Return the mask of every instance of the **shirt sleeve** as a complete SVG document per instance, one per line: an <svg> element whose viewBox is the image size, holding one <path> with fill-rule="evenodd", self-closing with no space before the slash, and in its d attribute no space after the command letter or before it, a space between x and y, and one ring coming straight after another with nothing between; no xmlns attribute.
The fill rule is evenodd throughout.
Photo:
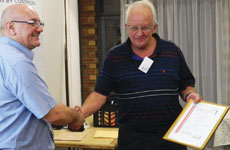
<svg viewBox="0 0 230 150"><path fill-rule="evenodd" d="M181 66L180 71L181 69L180 74L179 89L180 91L184 90L187 86L191 86L194 87L195 85L195 79L190 70L186 62L183 54L181 50L179 48L180 61L180 65L181 63L180 68Z"/></svg>
<svg viewBox="0 0 230 150"><path fill-rule="evenodd" d="M111 58L108 54L104 62L103 67L98 76L98 77L95 87L95 91L105 96L108 96L110 92L114 89L114 83L113 68L113 64Z"/></svg>
<svg viewBox="0 0 230 150"><path fill-rule="evenodd" d="M33 63L29 61L20 61L13 66L11 71L9 73L8 78L6 83L7 87L15 96L20 102L24 104L27 109L29 110L39 119L43 118L52 108L56 106L57 102L56 101L50 94L48 90L47 86L40 76L39 76L35 67Z"/></svg>

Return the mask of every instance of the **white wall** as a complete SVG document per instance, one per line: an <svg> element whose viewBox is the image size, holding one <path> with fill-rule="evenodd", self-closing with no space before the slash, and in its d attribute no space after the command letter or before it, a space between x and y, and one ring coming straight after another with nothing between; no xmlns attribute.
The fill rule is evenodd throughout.
<svg viewBox="0 0 230 150"><path fill-rule="evenodd" d="M65 79L64 70L65 72L64 65L64 45L65 41L64 32L64 0L43 0L42 3L42 14L41 18L45 23L42 42L44 60L44 64L45 71L44 69L45 75L44 80L45 80L49 88L49 90L51 94L58 102L66 104L65 103Z"/></svg>
<svg viewBox="0 0 230 150"><path fill-rule="evenodd" d="M34 54L35 52L34 62L38 70L39 75L44 79L48 86L50 92L53 97L60 103L66 104L66 99L65 60L65 43L69 44L68 45L68 60L69 96L69 102L71 106L81 105L81 88L80 65L80 50L78 20L78 0L40 0L38 1L34 0L29 1L19 1L15 2L11 1L4 1L3 5L0 5L0 14L3 9L9 5L16 3L22 3L27 4L33 3L32 7L37 11L41 18L45 23L44 31L40 37L41 42L41 46L33 50ZM67 16L67 20L66 25L68 29L66 35L65 32L65 2L68 11L66 11ZM65 35L68 37L68 42L65 41Z"/></svg>

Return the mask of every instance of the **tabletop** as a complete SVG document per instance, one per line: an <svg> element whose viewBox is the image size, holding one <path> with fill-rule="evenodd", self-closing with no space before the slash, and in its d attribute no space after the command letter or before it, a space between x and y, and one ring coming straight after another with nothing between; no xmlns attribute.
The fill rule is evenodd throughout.
<svg viewBox="0 0 230 150"><path fill-rule="evenodd" d="M56 147L60 147L77 148L87 148L98 149L102 149L115 150L117 146L117 138L101 137L95 137L95 133L100 131L111 132L111 133L118 132L118 128L111 128L97 127L93 127L92 122L92 117L91 117L87 119L90 123L89 123L91 127L87 129L86 129L82 132L87 134L86 135L82 140L54 140L55 144ZM53 130L54 134L54 138L61 134L66 133L70 134L73 133L77 133L75 132L70 131L67 129L63 129L59 130Z"/></svg>

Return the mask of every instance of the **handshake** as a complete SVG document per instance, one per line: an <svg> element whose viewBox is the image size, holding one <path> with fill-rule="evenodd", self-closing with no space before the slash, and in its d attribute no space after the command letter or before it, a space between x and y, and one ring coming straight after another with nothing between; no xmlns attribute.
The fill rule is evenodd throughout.
<svg viewBox="0 0 230 150"><path fill-rule="evenodd" d="M72 122L68 124L68 129L72 131L84 131L84 117L82 113L81 108L79 106L75 106L74 109L71 110L75 111L76 116L74 118Z"/></svg>

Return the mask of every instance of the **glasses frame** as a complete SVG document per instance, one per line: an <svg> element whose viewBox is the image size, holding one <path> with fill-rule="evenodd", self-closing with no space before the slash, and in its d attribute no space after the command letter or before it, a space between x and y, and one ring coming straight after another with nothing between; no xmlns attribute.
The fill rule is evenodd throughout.
<svg viewBox="0 0 230 150"><path fill-rule="evenodd" d="M24 21L20 21L14 20L10 22L17 23L24 23L28 24L32 26L40 26L44 27L45 24L43 23L45 22L32 20Z"/></svg>
<svg viewBox="0 0 230 150"><path fill-rule="evenodd" d="M151 32L153 30L154 26L153 25L149 26L137 26L127 25L128 29L133 32L138 32L140 30L143 32Z"/></svg>

